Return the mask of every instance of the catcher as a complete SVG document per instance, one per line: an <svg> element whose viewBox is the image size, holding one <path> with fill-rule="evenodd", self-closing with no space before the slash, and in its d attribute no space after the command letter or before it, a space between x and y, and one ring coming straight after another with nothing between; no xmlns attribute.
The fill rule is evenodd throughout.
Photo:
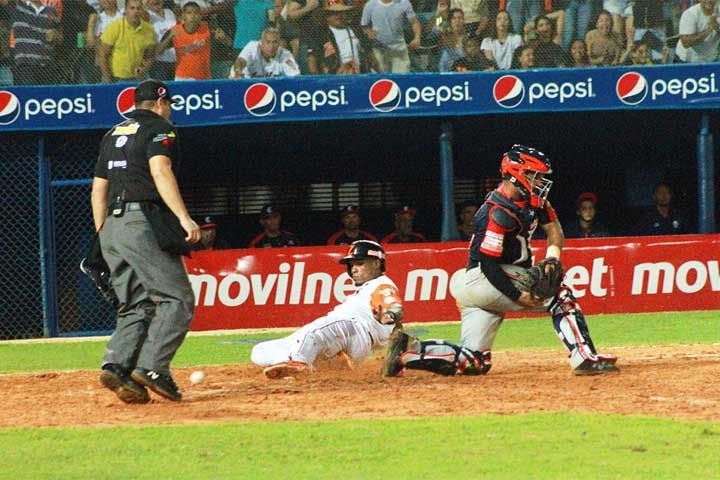
<svg viewBox="0 0 720 480"><path fill-rule="evenodd" d="M318 318L286 337L257 344L250 353L252 362L264 368L265 376L272 379L290 377L310 372L318 357L332 358L339 355L349 362L350 366L365 359L375 346L386 344L393 330L402 326L403 308L399 292L394 282L385 273L385 251L376 241L358 240L351 244L346 256L339 261L346 266L348 274L358 289L323 317Z"/></svg>
<svg viewBox="0 0 720 480"><path fill-rule="evenodd" d="M383 367L383 376L398 376L404 368L427 370L444 375L465 374L485 374L491 369L491 346L507 311L548 311L552 317L555 330L569 352L569 363L575 375L590 375L616 371L616 357L598 354L591 339L586 321L570 288L562 284L563 270L560 261L564 235L556 214L547 197L553 182L545 177L553 171L545 154L535 149L515 144L503 157L501 164L502 184L488 195L475 217L475 232L470 241L469 258L462 287L456 298L461 314L461 347L442 340L423 341L398 331L391 340ZM547 236L546 258L533 267L530 243L534 230L539 224Z"/></svg>

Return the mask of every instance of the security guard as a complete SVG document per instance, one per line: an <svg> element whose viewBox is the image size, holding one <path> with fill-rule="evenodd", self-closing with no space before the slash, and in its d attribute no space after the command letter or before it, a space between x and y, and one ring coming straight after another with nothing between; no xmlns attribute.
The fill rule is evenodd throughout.
<svg viewBox="0 0 720 480"><path fill-rule="evenodd" d="M147 388L169 400L178 401L182 396L171 374L170 363L185 337L193 315L194 297L181 254L200 239L200 228L189 216L171 166L177 159L177 132L170 120L172 99L168 89L163 83L153 80L144 80L135 89L135 110L128 115L129 119L112 128L103 138L93 180L91 199L95 227L99 234L103 256L109 267L113 285L119 301L116 328L107 346L103 360L100 382L126 403L147 403L150 399ZM174 226L177 238L171 238Z"/></svg>

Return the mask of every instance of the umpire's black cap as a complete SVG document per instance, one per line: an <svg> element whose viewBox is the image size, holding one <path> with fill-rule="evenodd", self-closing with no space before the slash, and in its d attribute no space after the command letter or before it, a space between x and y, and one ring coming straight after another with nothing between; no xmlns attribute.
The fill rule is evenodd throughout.
<svg viewBox="0 0 720 480"><path fill-rule="evenodd" d="M142 101L154 101L160 98L164 98L171 103L174 103L168 88L164 83L153 79L148 79L139 83L135 90L135 102L136 104Z"/></svg>

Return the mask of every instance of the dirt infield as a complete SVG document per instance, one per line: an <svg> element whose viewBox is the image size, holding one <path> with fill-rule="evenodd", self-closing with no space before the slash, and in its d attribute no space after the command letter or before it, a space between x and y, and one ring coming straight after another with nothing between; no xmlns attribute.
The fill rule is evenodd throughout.
<svg viewBox="0 0 720 480"><path fill-rule="evenodd" d="M62 372L0 375L0 427L85 426L144 424L175 424L205 422L309 420L497 414L529 412L585 412L651 415L679 419L720 421L720 345L703 345L615 348L606 350L619 356L620 372L592 377L572 377L561 350L494 353L494 367L487 377L439 377L424 372L410 371L403 378L381 379L378 374L380 361L375 357L351 372L332 363L322 363L314 375L300 379L266 380L258 368L249 365L206 367L207 380L192 387L187 379L192 369L176 369L175 376L184 393L183 402L174 403L155 397L148 405L125 405L98 384L98 371Z"/></svg>

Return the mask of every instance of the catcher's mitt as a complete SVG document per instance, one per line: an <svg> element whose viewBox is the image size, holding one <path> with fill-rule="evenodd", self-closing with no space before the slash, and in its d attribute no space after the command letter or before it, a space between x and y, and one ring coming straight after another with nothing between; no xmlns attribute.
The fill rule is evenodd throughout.
<svg viewBox="0 0 720 480"><path fill-rule="evenodd" d="M562 283L564 275L563 267L557 258L550 257L545 259L534 266L525 270L525 275L521 275L517 280L519 286L521 290L527 291L537 298L546 299L554 297L557 293Z"/></svg>

